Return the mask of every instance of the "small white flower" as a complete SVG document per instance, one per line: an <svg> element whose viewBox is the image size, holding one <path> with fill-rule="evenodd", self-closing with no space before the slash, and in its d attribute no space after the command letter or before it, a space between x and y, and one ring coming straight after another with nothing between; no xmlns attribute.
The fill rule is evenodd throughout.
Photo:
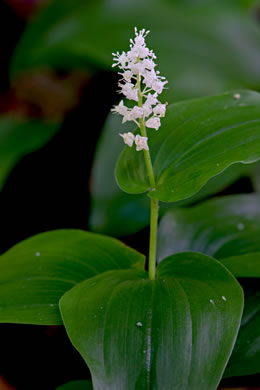
<svg viewBox="0 0 260 390"><path fill-rule="evenodd" d="M127 61L128 63L128 58L126 53L124 52L122 52L121 56L120 54L119 52L115 53L112 53L114 56L113 60L117 62L111 66L114 67L119 65L120 68L125 68Z"/></svg>
<svg viewBox="0 0 260 390"><path fill-rule="evenodd" d="M123 123L125 123L127 121L135 121L140 118L143 117L144 111L142 107L134 106L133 109L128 109L128 111L124 116L122 122ZM137 123L138 125L138 122Z"/></svg>
<svg viewBox="0 0 260 390"><path fill-rule="evenodd" d="M130 111L132 111L132 115L133 119L138 119L142 117L143 117L144 113L144 111L143 107L135 106L134 106L132 110Z"/></svg>
<svg viewBox="0 0 260 390"><path fill-rule="evenodd" d="M132 72L129 70L125 71L122 75L124 80L128 81L130 82L133 76L133 72Z"/></svg>
<svg viewBox="0 0 260 390"><path fill-rule="evenodd" d="M147 121L146 122L146 126L149 128L155 128L153 129L158 130L161 124L160 122L160 118L158 117L152 117Z"/></svg>
<svg viewBox="0 0 260 390"><path fill-rule="evenodd" d="M149 33L151 31L145 31L145 29L142 29L138 34L138 31L136 27L135 28L135 37L136 35L135 41L136 45L145 45L145 38Z"/></svg>
<svg viewBox="0 0 260 390"><path fill-rule="evenodd" d="M118 106L114 106L114 108L110 110L113 111L111 112L117 113L124 116L125 115L127 114L128 110L128 108L124 105L123 100L121 100Z"/></svg>
<svg viewBox="0 0 260 390"><path fill-rule="evenodd" d="M144 116L145 117L147 117L151 115L153 111L150 105L147 105L147 103L145 103L142 108L143 108Z"/></svg>
<svg viewBox="0 0 260 390"><path fill-rule="evenodd" d="M136 46L141 46L145 45L145 40L143 36L144 35L138 35L137 30L135 30L136 38L134 40Z"/></svg>
<svg viewBox="0 0 260 390"><path fill-rule="evenodd" d="M145 69L152 70L154 69L156 65L153 61L154 60L148 59L144 59L143 61L143 65Z"/></svg>
<svg viewBox="0 0 260 390"><path fill-rule="evenodd" d="M123 124L128 121L132 121L133 119L132 115L132 111L129 109L125 115L123 117L122 122Z"/></svg>
<svg viewBox="0 0 260 390"><path fill-rule="evenodd" d="M143 82L148 88L152 88L153 84L158 81L156 73L154 70L150 70L152 71L146 71L144 75L143 75L144 77Z"/></svg>
<svg viewBox="0 0 260 390"><path fill-rule="evenodd" d="M144 46L136 46L134 49L138 55L138 58L142 59L148 56L149 56L150 52L148 48Z"/></svg>
<svg viewBox="0 0 260 390"><path fill-rule="evenodd" d="M152 86L151 87L156 93L161 94L164 88L164 85L168 83L167 81L161 81L157 79L152 82Z"/></svg>
<svg viewBox="0 0 260 390"><path fill-rule="evenodd" d="M139 62L131 64L130 68L132 73L132 74L137 75L137 74L141 74L141 75L145 73L145 69L143 64L142 62Z"/></svg>
<svg viewBox="0 0 260 390"><path fill-rule="evenodd" d="M150 92L147 97L147 99L145 103L145 105L150 106L157 104L158 100L157 97L158 95L156 93L152 95Z"/></svg>
<svg viewBox="0 0 260 390"><path fill-rule="evenodd" d="M153 108L153 112L155 115L159 115L160 117L164 117L165 115L166 109L166 105L168 104L163 104L159 103L158 105Z"/></svg>
<svg viewBox="0 0 260 390"><path fill-rule="evenodd" d="M136 135L135 139L136 149L138 151L143 150L143 149L148 151L149 149L149 148L147 144L148 137L143 137L139 135Z"/></svg>
<svg viewBox="0 0 260 390"><path fill-rule="evenodd" d="M130 147L132 147L135 140L135 135L134 137L133 133L129 132L127 133L119 134L123 139L124 143L128 145Z"/></svg>
<svg viewBox="0 0 260 390"><path fill-rule="evenodd" d="M138 101L138 91L136 87L133 83L129 82L124 83L126 84L119 84L120 89L121 87L121 91L129 100L133 100Z"/></svg>

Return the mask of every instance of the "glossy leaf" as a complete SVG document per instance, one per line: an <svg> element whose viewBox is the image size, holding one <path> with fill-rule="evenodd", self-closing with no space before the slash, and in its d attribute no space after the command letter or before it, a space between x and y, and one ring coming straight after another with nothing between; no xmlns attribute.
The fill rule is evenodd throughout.
<svg viewBox="0 0 260 390"><path fill-rule="evenodd" d="M259 279L252 286L252 280L250 280L250 284L244 287L246 295L245 296L245 305L241 325L236 343L227 367L224 374L224 377L238 376L245 375L255 374L260 372L260 337L259 333L260 327L260 296Z"/></svg>
<svg viewBox="0 0 260 390"><path fill-rule="evenodd" d="M236 277L241 278L256 277L260 278L260 247L258 252L247 253L235 256L228 257L220 260L222 261L222 262ZM260 305L260 300L259 302L259 307Z"/></svg>
<svg viewBox="0 0 260 390"><path fill-rule="evenodd" d="M234 343L239 326L243 303L242 289L230 273L218 262L202 254L182 253L164 260L158 267L158 278L154 281L149 280L147 273L135 270L107 272L79 284L61 298L60 305L63 319L71 341L81 354L90 369L95 390L144 389L199 390L215 390L220 380Z"/></svg>
<svg viewBox="0 0 260 390"><path fill-rule="evenodd" d="M6 116L2 116L0 119L0 190L2 189L6 179L11 170L20 159L25 155L38 149L46 144L59 129L59 123L46 122L37 120L28 120L17 118L13 118Z"/></svg>
<svg viewBox="0 0 260 390"><path fill-rule="evenodd" d="M160 222L158 238L158 261L162 260L165 256L186 250L197 251L207 254L221 260L226 267L237 277L260 277L260 195L249 194L247 195L236 195L213 199L189 209L173 209L167 212Z"/></svg>
<svg viewBox="0 0 260 390"><path fill-rule="evenodd" d="M149 137L149 145L156 181L156 190L149 192L149 197L168 202L173 202L190 197L199 191L209 179L220 173L232 164L239 162L248 164L260 160L260 93L245 91L239 91L240 99L234 98L234 93L226 93L222 95L186 101L170 105L167 110L167 114L158 133L150 128ZM134 148L130 148L126 146L119 158L116 169L116 176L119 186L126 192L135 194L149 191L149 183L146 170L143 153L137 153Z"/></svg>
<svg viewBox="0 0 260 390"><path fill-rule="evenodd" d="M106 123L99 141L93 164L91 180L91 209L89 223L91 230L101 233L117 236L129 235L148 226L150 218L150 201L146 194L130 195L122 191L115 182L114 171L119 154L122 150L123 144L122 140L118 135L119 132L125 132L133 130L133 127L129 121L122 125L120 116L110 114L107 119ZM221 174L212 178L199 192L192 197L176 203L178 207L191 204L218 192L224 189L242 175L247 175L249 167L242 164L234 164L228 168ZM160 206L160 213L163 214L170 206L163 203Z"/></svg>
<svg viewBox="0 0 260 390"><path fill-rule="evenodd" d="M167 0L128 0L123 2L107 0L98 1L90 0L83 2L79 0L53 0L28 26L15 52L11 73L13 78L18 72L36 67L51 66L68 69L90 65L111 70L112 52L126 50L135 25L139 28L148 27L152 32L147 44L156 52L161 71L169 81L169 88L166 92L168 100L203 96L239 87L259 86L260 74L259 66L260 60L259 48L260 42L260 33L257 25L250 13L240 10L238 6L226 6L225 2L216 2L206 5L189 5Z"/></svg>
<svg viewBox="0 0 260 390"><path fill-rule="evenodd" d="M93 388L91 383L92 382L83 380L81 381L76 381L70 382L61 386L56 389L58 390L92 390Z"/></svg>
<svg viewBox="0 0 260 390"><path fill-rule="evenodd" d="M163 259L168 254L185 250L191 250L203 252L216 257L237 277L260 277L260 196L255 194L229 196L205 202L198 206L188 209L171 210L162 218L159 230L159 258ZM258 291L251 293L246 285L245 293L250 296L246 298L242 324L237 341L228 366L225 372L226 377L230 376L247 375L259 372L260 367L259 322L260 296ZM259 283L259 279L251 280L250 284Z"/></svg>
<svg viewBox="0 0 260 390"><path fill-rule="evenodd" d="M16 245L0 257L0 322L58 325L62 323L58 306L59 299L64 293L81 281L98 274L113 269L144 268L144 256L127 247L117 240L103 236L78 230L58 230L37 235Z"/></svg>
<svg viewBox="0 0 260 390"><path fill-rule="evenodd" d="M206 201L194 207L185 209L182 208L169 210L160 221L158 239L158 258L160 260L174 253L188 250L201 252L214 257L223 258L231 255L235 256L243 253L243 240L240 239L245 236L252 239L252 249L255 250L255 245L259 247L257 236L258 231L260 227L260 196L256 194L245 194L243 195L234 195L217 198ZM234 242L235 239L239 247L233 244L229 251L227 246L229 242ZM251 252L246 245L245 253ZM221 249L224 247L227 251Z"/></svg>

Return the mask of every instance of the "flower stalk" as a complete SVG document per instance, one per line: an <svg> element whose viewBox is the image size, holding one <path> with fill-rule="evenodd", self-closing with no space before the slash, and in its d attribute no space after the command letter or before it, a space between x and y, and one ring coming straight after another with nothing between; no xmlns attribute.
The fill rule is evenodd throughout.
<svg viewBox="0 0 260 390"><path fill-rule="evenodd" d="M146 128L158 130L161 124L160 119L165 116L167 103L163 104L158 100L158 95L161 94L167 81L164 77L160 76L160 72L155 70L156 65L154 61L156 57L152 51L146 47L145 39L149 31L142 30L138 33L135 27L135 39L130 41L130 50L127 52L118 53L113 53L115 62L112 67L117 66L122 70L119 74L123 77L119 83L120 92L128 99L138 103L131 108L127 107L122 100L119 104L112 109L112 112L119 114L123 116L122 123L128 121L132 121L140 128L140 134L135 135L131 132L120 134L125 144L131 147L135 144L137 152L143 150L149 183L151 192L156 189L156 183L149 149L147 132ZM148 273L151 280L154 280L156 275L156 263L157 233L159 202L155 199L151 199L150 230L149 257Z"/></svg>
<svg viewBox="0 0 260 390"><path fill-rule="evenodd" d="M151 158L149 150L150 149L146 150L144 148L144 155L148 176L151 189L151 190L155 189L155 180L154 175ZM142 97L141 85L140 80L140 76L141 75L137 74L137 79L138 99L138 106L141 107L143 106ZM145 123L144 118L140 118L139 120L139 124L140 130L142 137L146 138L147 140L147 135Z"/></svg>
<svg viewBox="0 0 260 390"><path fill-rule="evenodd" d="M158 200L154 199L150 199L150 233L149 250L148 269L148 273L150 280L154 280L156 276L156 265L157 243L157 230L158 224L159 204ZM154 190L156 185L155 180L149 148L148 150L144 150L144 156L151 190ZM138 106L142 107L143 104L142 99L142 94L140 82L140 76L141 75L137 74L138 101ZM142 137L147 137L145 122L143 118L139 119L140 130Z"/></svg>
<svg viewBox="0 0 260 390"><path fill-rule="evenodd" d="M150 202L151 207L150 214L150 232L149 253L149 258L148 269L149 279L154 280L156 276L156 265L157 243L157 233L158 223L159 205L159 201L155 199L151 199Z"/></svg>

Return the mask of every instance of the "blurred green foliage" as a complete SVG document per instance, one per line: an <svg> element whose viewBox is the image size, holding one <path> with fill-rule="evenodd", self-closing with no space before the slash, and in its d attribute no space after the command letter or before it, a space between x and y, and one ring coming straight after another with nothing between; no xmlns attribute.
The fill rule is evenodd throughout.
<svg viewBox="0 0 260 390"><path fill-rule="evenodd" d="M38 149L46 144L54 135L59 129L60 123L42 121L40 120L31 120L19 118L15 118L10 116L0 116L0 190L2 189L6 179L11 170L21 158L25 155Z"/></svg>
<svg viewBox="0 0 260 390"><path fill-rule="evenodd" d="M92 385L90 381L72 381L74 382L70 382L63 385L56 389L59 390L91 390L93 389Z"/></svg>
<svg viewBox="0 0 260 390"><path fill-rule="evenodd" d="M170 101L212 94L230 89L244 87L258 88L260 84L260 30L250 11L242 7L240 2L208 1L201 4L190 2L178 2L162 0L104 0L83 2L79 0L53 0L28 26L15 52L11 70L12 79L16 77L19 72L37 67L52 66L67 69L90 66L99 69L111 69L112 52L127 50L129 39L133 34L133 27L150 29L153 34L147 40L157 55L161 72L169 81L169 89L165 91L165 97Z"/></svg>

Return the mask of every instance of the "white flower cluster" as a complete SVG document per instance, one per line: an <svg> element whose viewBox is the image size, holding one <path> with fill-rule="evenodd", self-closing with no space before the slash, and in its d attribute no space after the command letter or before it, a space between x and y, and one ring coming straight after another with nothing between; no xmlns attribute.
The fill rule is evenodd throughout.
<svg viewBox="0 0 260 390"><path fill-rule="evenodd" d="M114 112L123 116L122 124L128 121L134 121L140 128L140 121L147 127L158 130L161 124L160 118L165 116L166 108L167 103L163 105L158 99L158 95L161 94L167 81L165 77L159 76L160 72L155 70L156 64L153 62L156 57L153 52L146 47L145 38L149 32L144 29L138 32L135 27L135 39L130 41L130 50L127 52L118 53L113 53L115 64L114 62L113 67L117 66L123 71L119 73L122 77L119 83L120 91L127 99L138 102L138 105L134 105L132 109L125 106L123 100L110 111ZM149 150L147 143L147 137L142 137L138 134L135 138L132 133L121 134L125 143L131 147L135 140L136 150Z"/></svg>
<svg viewBox="0 0 260 390"><path fill-rule="evenodd" d="M132 147L134 142L135 142L137 151L143 150L143 149L148 151L149 149L148 145L147 144L148 137L143 137L139 135L133 136L135 135L131 132L127 132L129 133L119 134L123 139L125 144L126 144L131 147Z"/></svg>

